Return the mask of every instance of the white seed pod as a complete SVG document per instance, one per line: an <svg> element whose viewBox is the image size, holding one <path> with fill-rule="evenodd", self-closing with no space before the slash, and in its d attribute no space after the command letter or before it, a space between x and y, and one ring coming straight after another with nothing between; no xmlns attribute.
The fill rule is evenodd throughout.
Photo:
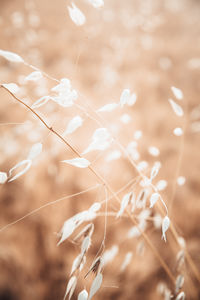
<svg viewBox="0 0 200 300"><path fill-rule="evenodd" d="M137 96L134 92L129 98L127 102L128 107L129 106L133 106L136 102L137 98Z"/></svg>
<svg viewBox="0 0 200 300"><path fill-rule="evenodd" d="M136 204L136 200L135 193L132 192L131 199L130 198L131 208L131 212L134 212Z"/></svg>
<svg viewBox="0 0 200 300"><path fill-rule="evenodd" d="M132 193L133 192L128 192L130 193L125 194L121 202L120 210L118 212L116 216L116 218L119 218L124 212L124 211L128 205L130 201Z"/></svg>
<svg viewBox="0 0 200 300"><path fill-rule="evenodd" d="M168 229L170 225L170 220L168 216L165 216L162 223L162 237L166 243L166 232Z"/></svg>
<svg viewBox="0 0 200 300"><path fill-rule="evenodd" d="M185 294L183 291L181 292L180 292L177 296L175 300L185 300L186 299Z"/></svg>
<svg viewBox="0 0 200 300"><path fill-rule="evenodd" d="M146 204L146 202L148 194L148 190L146 189L142 189L139 194L136 200L136 207L140 209L143 208L145 208Z"/></svg>
<svg viewBox="0 0 200 300"><path fill-rule="evenodd" d="M86 19L84 15L78 7L72 2L71 5L73 7L68 6L68 9L71 20L78 26L82 26L85 23Z"/></svg>
<svg viewBox="0 0 200 300"><path fill-rule="evenodd" d="M150 146L148 149L149 154L155 157L159 156L160 152L160 150L158 148L154 146Z"/></svg>
<svg viewBox="0 0 200 300"><path fill-rule="evenodd" d="M58 104L63 107L69 107L73 106L75 100L77 99L78 95L76 90L71 90L73 91L67 91L66 93L62 93L57 96L51 96L53 97L49 98Z"/></svg>
<svg viewBox="0 0 200 300"><path fill-rule="evenodd" d="M16 63L24 62L24 61L20 56L15 53L3 50L0 50L0 56L4 57L6 59L11 62L18 62Z"/></svg>
<svg viewBox="0 0 200 300"><path fill-rule="evenodd" d="M81 262L83 258L82 254L79 254L75 259L73 262L71 271L70 276L73 275L74 272L80 267L81 263Z"/></svg>
<svg viewBox="0 0 200 300"><path fill-rule="evenodd" d="M114 110L118 107L118 104L116 103L110 103L108 104L107 104L97 110L97 112L110 112Z"/></svg>
<svg viewBox="0 0 200 300"><path fill-rule="evenodd" d="M34 144L31 148L29 153L27 159L32 160L36 158L42 151L42 143L37 143L35 144Z"/></svg>
<svg viewBox="0 0 200 300"><path fill-rule="evenodd" d="M104 6L104 1L102 0L88 0L89 3L95 8L100 8Z"/></svg>
<svg viewBox="0 0 200 300"><path fill-rule="evenodd" d="M86 236L83 241L81 247L81 254L84 255L88 250L91 244L91 240L90 236Z"/></svg>
<svg viewBox="0 0 200 300"><path fill-rule="evenodd" d="M70 134L74 132L80 127L81 127L83 123L83 119L79 116L75 116L68 124L66 129L63 135L65 136L66 135Z"/></svg>
<svg viewBox="0 0 200 300"><path fill-rule="evenodd" d="M129 114L125 113L126 114L122 114L120 118L120 121L124 124L129 124L131 120L131 116Z"/></svg>
<svg viewBox="0 0 200 300"><path fill-rule="evenodd" d="M90 291L89 296L89 300L92 299L92 298L100 288L101 286L103 277L101 273L98 273L94 280L93 280Z"/></svg>
<svg viewBox="0 0 200 300"><path fill-rule="evenodd" d="M42 97L33 103L31 107L33 109L38 108L46 104L50 99L50 97L48 96L44 96Z"/></svg>
<svg viewBox="0 0 200 300"><path fill-rule="evenodd" d="M78 300L87 300L88 298L88 293L85 289L81 291L78 296Z"/></svg>
<svg viewBox="0 0 200 300"><path fill-rule="evenodd" d="M146 188L144 187L149 187L151 184L151 179L150 179L146 176L144 176L142 180L141 180L139 184L140 184L141 187Z"/></svg>
<svg viewBox="0 0 200 300"><path fill-rule="evenodd" d="M182 117L184 113L182 107L175 102L174 100L170 99L169 98L169 102L174 112L178 117Z"/></svg>
<svg viewBox="0 0 200 300"><path fill-rule="evenodd" d="M93 233L94 229L94 224L92 223L88 224L81 230L81 232L74 238L74 242L75 241L79 240L82 236L87 237L85 236L89 236L91 237Z"/></svg>
<svg viewBox="0 0 200 300"><path fill-rule="evenodd" d="M151 181L157 176L161 166L161 163L160 162L156 162L153 167L151 171L151 173L150 177Z"/></svg>
<svg viewBox="0 0 200 300"><path fill-rule="evenodd" d="M179 89L173 86L172 85L171 89L173 93L176 98L176 99L181 100L183 99L183 92Z"/></svg>
<svg viewBox="0 0 200 300"><path fill-rule="evenodd" d="M141 130L137 130L135 131L133 136L135 140L137 140L141 139L143 134Z"/></svg>
<svg viewBox="0 0 200 300"><path fill-rule="evenodd" d="M60 81L60 83L52 88L51 87L51 91L59 94L63 94L68 93L71 89L71 81L67 78L62 78Z"/></svg>
<svg viewBox="0 0 200 300"><path fill-rule="evenodd" d="M107 149L110 145L112 141L110 134L106 128L99 128L97 129L96 129L92 137L92 141L83 153L84 154L85 154L91 151L98 150L103 151Z"/></svg>
<svg viewBox="0 0 200 300"><path fill-rule="evenodd" d="M157 190L160 191L164 190L167 186L167 181L165 180L159 180L156 185Z"/></svg>
<svg viewBox="0 0 200 300"><path fill-rule="evenodd" d="M81 272L86 262L86 256L84 255L80 265L79 270Z"/></svg>
<svg viewBox="0 0 200 300"><path fill-rule="evenodd" d="M186 242L184 238L180 236L179 236L177 240L181 248L184 249L186 246Z"/></svg>
<svg viewBox="0 0 200 300"><path fill-rule="evenodd" d="M91 271L97 274L101 272L102 266L102 259L100 256L96 258L92 264L89 270L86 274L84 278L86 278L89 274Z"/></svg>
<svg viewBox="0 0 200 300"><path fill-rule="evenodd" d="M29 75L25 77L25 81L27 82L28 81L36 81L42 78L43 76L41 72L39 71L35 71L29 74Z"/></svg>
<svg viewBox="0 0 200 300"><path fill-rule="evenodd" d="M99 211L101 207L101 203L99 202L94 202L90 208L89 207L89 211L94 212L95 212Z"/></svg>
<svg viewBox="0 0 200 300"><path fill-rule="evenodd" d="M176 262L177 266L176 269L179 270L180 270L185 261L185 255L184 250L180 250L177 255L176 258Z"/></svg>
<svg viewBox="0 0 200 300"><path fill-rule="evenodd" d="M77 284L77 280L76 276L72 276L69 281L67 286L65 294L64 299L65 300L68 294L69 294L69 298L67 299L71 299L71 298L73 294Z"/></svg>
<svg viewBox="0 0 200 300"><path fill-rule="evenodd" d="M2 84L2 86L3 86L12 93L14 94L18 92L19 92L20 88L19 87L16 83L9 83L7 84Z"/></svg>
<svg viewBox="0 0 200 300"><path fill-rule="evenodd" d="M66 160L60 161L66 163L67 163L74 166L81 168L87 168L90 164L90 163L87 159L78 157L79 158L75 158L70 160Z"/></svg>
<svg viewBox="0 0 200 300"><path fill-rule="evenodd" d="M0 172L0 184L4 184L7 180L8 176L7 178L7 173L3 172Z"/></svg>
<svg viewBox="0 0 200 300"><path fill-rule="evenodd" d="M73 233L77 226L73 218L68 219L70 220L65 221L63 226L61 232L62 235L60 240L57 245L58 246L64 241Z"/></svg>
<svg viewBox="0 0 200 300"><path fill-rule="evenodd" d="M182 128L177 127L177 128L174 129L173 132L175 136L182 136L183 135L183 131Z"/></svg>
<svg viewBox="0 0 200 300"><path fill-rule="evenodd" d="M117 254L119 250L119 247L116 245L115 245L111 247L111 249L106 250L103 255L102 257L102 261L104 266L113 260L114 258Z"/></svg>
<svg viewBox="0 0 200 300"><path fill-rule="evenodd" d="M150 198L150 208L154 208L153 207L158 200L160 196L158 193L153 193Z"/></svg>
<svg viewBox="0 0 200 300"><path fill-rule="evenodd" d="M127 234L127 238L131 238L138 237L142 234L141 233L137 227L136 226L132 226L134 227L131 227Z"/></svg>
<svg viewBox="0 0 200 300"><path fill-rule="evenodd" d="M130 89L124 89L121 94L120 99L120 106L122 107L126 104L127 104L130 97Z"/></svg>
<svg viewBox="0 0 200 300"><path fill-rule="evenodd" d="M28 159L26 160L24 160L15 165L14 167L9 170L9 178L11 177L14 170L24 165L25 165L24 169L23 169L18 173L10 179L7 181L10 182L15 180L24 174L28 171L32 164L32 161Z"/></svg>
<svg viewBox="0 0 200 300"><path fill-rule="evenodd" d="M177 179L177 184L180 186L184 185L186 180L187 179L183 176L179 176Z"/></svg>
<svg viewBox="0 0 200 300"><path fill-rule="evenodd" d="M177 294L183 286L184 282L184 276L180 274L181 275L178 275L176 279L175 290L175 294Z"/></svg>
<svg viewBox="0 0 200 300"><path fill-rule="evenodd" d="M131 252L129 252L126 254L120 269L121 272L125 271L125 270L130 263L131 259L132 259L133 253Z"/></svg>
<svg viewBox="0 0 200 300"><path fill-rule="evenodd" d="M166 287L164 291L164 300L171 300L172 298L172 294L170 290Z"/></svg>
<svg viewBox="0 0 200 300"><path fill-rule="evenodd" d="M121 156L121 152L119 150L115 150L111 152L106 156L106 162L108 162L119 159Z"/></svg>

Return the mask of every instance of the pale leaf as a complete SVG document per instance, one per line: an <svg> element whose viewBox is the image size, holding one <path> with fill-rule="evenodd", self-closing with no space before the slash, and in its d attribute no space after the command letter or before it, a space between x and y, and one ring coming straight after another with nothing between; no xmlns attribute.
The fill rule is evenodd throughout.
<svg viewBox="0 0 200 300"><path fill-rule="evenodd" d="M7 178L7 173L3 172L0 172L0 184L4 184L7 180L8 176Z"/></svg>
<svg viewBox="0 0 200 300"><path fill-rule="evenodd" d="M169 101L174 112L178 117L182 117L184 113L183 114L183 110L181 106L177 104L174 100L170 99L169 100Z"/></svg>
<svg viewBox="0 0 200 300"><path fill-rule="evenodd" d="M61 162L67 163L74 166L81 168L87 168L90 164L90 163L87 159L83 158L73 158L75 159L68 160L64 160Z"/></svg>
<svg viewBox="0 0 200 300"><path fill-rule="evenodd" d="M0 50L0 56L1 56L8 60L8 61L15 62L24 62L24 61L20 56L15 53L3 50Z"/></svg>
<svg viewBox="0 0 200 300"><path fill-rule="evenodd" d="M103 277L101 273L98 273L94 280L93 280L90 291L89 296L89 300L92 299L92 298L96 293L99 289L102 283L102 281Z"/></svg>
<svg viewBox="0 0 200 300"><path fill-rule="evenodd" d="M27 172L31 166L32 162L31 160L27 159L28 160L24 160L15 165L14 167L9 170L9 178L11 177L14 170L24 165L25 165L24 169L22 170L10 179L7 181L10 182L15 180Z"/></svg>
<svg viewBox="0 0 200 300"><path fill-rule="evenodd" d="M169 216L165 216L162 222L162 237L166 243L166 232L168 229L170 225L170 219L167 217Z"/></svg>
<svg viewBox="0 0 200 300"><path fill-rule="evenodd" d="M84 15L78 7L72 2L72 4L71 2L72 7L68 6L68 9L71 20L78 26L82 26L85 23L86 19Z"/></svg>

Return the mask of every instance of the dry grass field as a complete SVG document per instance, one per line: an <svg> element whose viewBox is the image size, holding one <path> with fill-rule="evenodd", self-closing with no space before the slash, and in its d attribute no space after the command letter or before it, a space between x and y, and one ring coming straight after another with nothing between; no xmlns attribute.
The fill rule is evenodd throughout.
<svg viewBox="0 0 200 300"><path fill-rule="evenodd" d="M75 158L75 154L58 136L46 128L39 119L2 87L0 89L0 172L8 173L13 166L27 158L33 144L42 143L43 148L41 154L33 160L30 170L16 180L0 184L0 300L55 300L63 299L74 259L80 254L81 242L74 242L74 238L89 221L85 223L58 247L59 233L65 221L81 211L88 210L94 202L103 202L93 222L94 229L84 268L77 276L78 280L72 299L77 299L81 289L89 291L95 276L92 272L84 278L95 258L106 254L110 260L102 267L103 283L93 299L137 300L180 299L175 291L177 276L185 281L179 292L184 292L187 299L196 300L200 299L200 106L200 2L196 0L105 0L102 8L96 9L85 0L76 0L75 5L85 14L86 20L84 26L76 26L70 18L67 7L72 2L45 0L0 0L0 49L18 53L27 64L11 62L0 56L0 84L16 83L20 88L16 95L30 106L38 99L51 93L51 89L59 83L53 79L69 78L73 88L78 91L78 98L72 107L59 106L56 102L50 101L35 110L55 132L62 135L71 119L79 114L84 124L74 132L65 136L68 144L82 153L90 145L92 135L97 128L107 128L113 139L109 149L89 152L83 155L91 164L92 168L77 168L61 161ZM147 183L147 203L131 212L129 205L121 216L117 218L121 201L126 193L133 192L138 198L143 188L145 175L149 178L153 165L158 161L162 164L158 174L152 181L154 187L163 182L168 185L160 193L167 206L171 224L168 230L166 244L162 238L161 222L166 213L161 201L149 210L149 202L152 191ZM137 99L134 105L125 105L110 112L95 112L101 107L109 103L118 103L123 89L130 89ZM44 72L42 78L36 81L29 81L25 78L33 71L35 66ZM168 100L172 99L182 107L184 113L181 118L175 114ZM130 237L130 230L136 223L143 223L144 227L136 236ZM171 86L179 88L183 94L183 100L176 99ZM122 265L128 252L131 260L123 271ZM183 136L177 136L172 132L177 127L183 129ZM143 165L142 174L136 170ZM117 194L114 198L109 187ZM100 247L103 240L106 248Z"/></svg>

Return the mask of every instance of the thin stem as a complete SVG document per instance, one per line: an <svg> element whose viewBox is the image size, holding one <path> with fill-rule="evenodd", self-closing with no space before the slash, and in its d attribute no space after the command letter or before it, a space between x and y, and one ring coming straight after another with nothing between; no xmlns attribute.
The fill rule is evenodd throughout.
<svg viewBox="0 0 200 300"><path fill-rule="evenodd" d="M45 208L54 204L56 204L62 201L69 199L73 197L79 196L97 188L98 186L99 188L99 184L96 185L91 187L83 191L66 196L63 197L47 203L41 206L40 207L33 210L22 217L12 222L1 228L0 227L0 232L4 231L5 230L9 227L16 224L21 221L30 216Z"/></svg>

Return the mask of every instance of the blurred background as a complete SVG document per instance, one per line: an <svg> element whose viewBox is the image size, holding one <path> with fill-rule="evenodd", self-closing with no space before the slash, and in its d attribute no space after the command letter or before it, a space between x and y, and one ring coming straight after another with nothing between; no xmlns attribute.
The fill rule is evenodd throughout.
<svg viewBox="0 0 200 300"><path fill-rule="evenodd" d="M62 134L73 116L80 115L84 120L83 126L67 137L67 141L81 152L87 147L96 128L107 127L126 150L137 144L133 159L136 165L140 164L147 177L155 161L160 161L162 166L154 184L162 180L167 187L160 192L169 208L169 215L179 236L183 238L195 269L200 269L200 204L199 200L200 184L200 159L199 155L200 137L200 2L196 0L105 0L103 8L97 9L85 0L76 0L75 5L85 14L86 22L82 27L72 23L67 7L72 3L68 1L10 0L0 0L0 49L11 51L20 55L28 64L11 63L0 56L0 83L17 83L20 89L17 95L30 105L43 96L49 95L51 88L58 84L53 79L68 78L79 94L75 107L65 108L49 102L36 111L57 131ZM10 300L15 299L63 299L73 261L80 251L80 245L75 245L70 238L57 248L58 233L66 220L75 214L90 207L95 202L105 200L105 189L101 187L43 208L11 226L6 226L49 202L86 190L100 182L90 170L76 168L59 162L74 157L73 153L26 109L1 88L0 93L0 172L7 172L16 164L26 158L32 145L39 142L43 144L43 151L34 162L29 171L17 180L0 185L0 299ZM167 299L167 289L174 293L174 287L169 277L141 235L128 239L127 234L133 225L127 216L116 219L115 215L119 209L119 204L113 199L109 203L106 236L106 250L112 249L116 254L103 270L103 284L94 299L163 299L162 288ZM182 274L185 280L183 287L187 299L200 299L198 276L193 270L187 260L178 268L181 246L175 242L173 235L169 231L166 244L161 239L161 229L153 217L160 216L156 206L148 220L145 232L175 277ZM118 144L114 141L107 151L89 153L85 156L116 192L122 188L132 179L138 180L138 174L129 161L122 153ZM97 253L103 238L105 221L102 207L101 213L94 221L95 228L84 271L80 274L77 287L72 299L77 299L77 295L84 287L89 291L94 274L83 279ZM100 119L94 112L104 105L118 101L124 88L129 88L136 99L135 104L115 111L102 113ZM43 77L38 81L28 82L24 79L33 71L28 63L49 74L53 78ZM184 109L184 116L180 118L175 115L169 103L168 98L174 99ZM182 101L176 100L170 86L180 88L184 95ZM121 269L125 256L130 252L132 256L126 270ZM173 130L178 127L185 129L183 137L174 135ZM141 187L137 181L133 188L137 196ZM120 198L129 190L124 188ZM115 151L116 156L114 160L111 155Z"/></svg>

